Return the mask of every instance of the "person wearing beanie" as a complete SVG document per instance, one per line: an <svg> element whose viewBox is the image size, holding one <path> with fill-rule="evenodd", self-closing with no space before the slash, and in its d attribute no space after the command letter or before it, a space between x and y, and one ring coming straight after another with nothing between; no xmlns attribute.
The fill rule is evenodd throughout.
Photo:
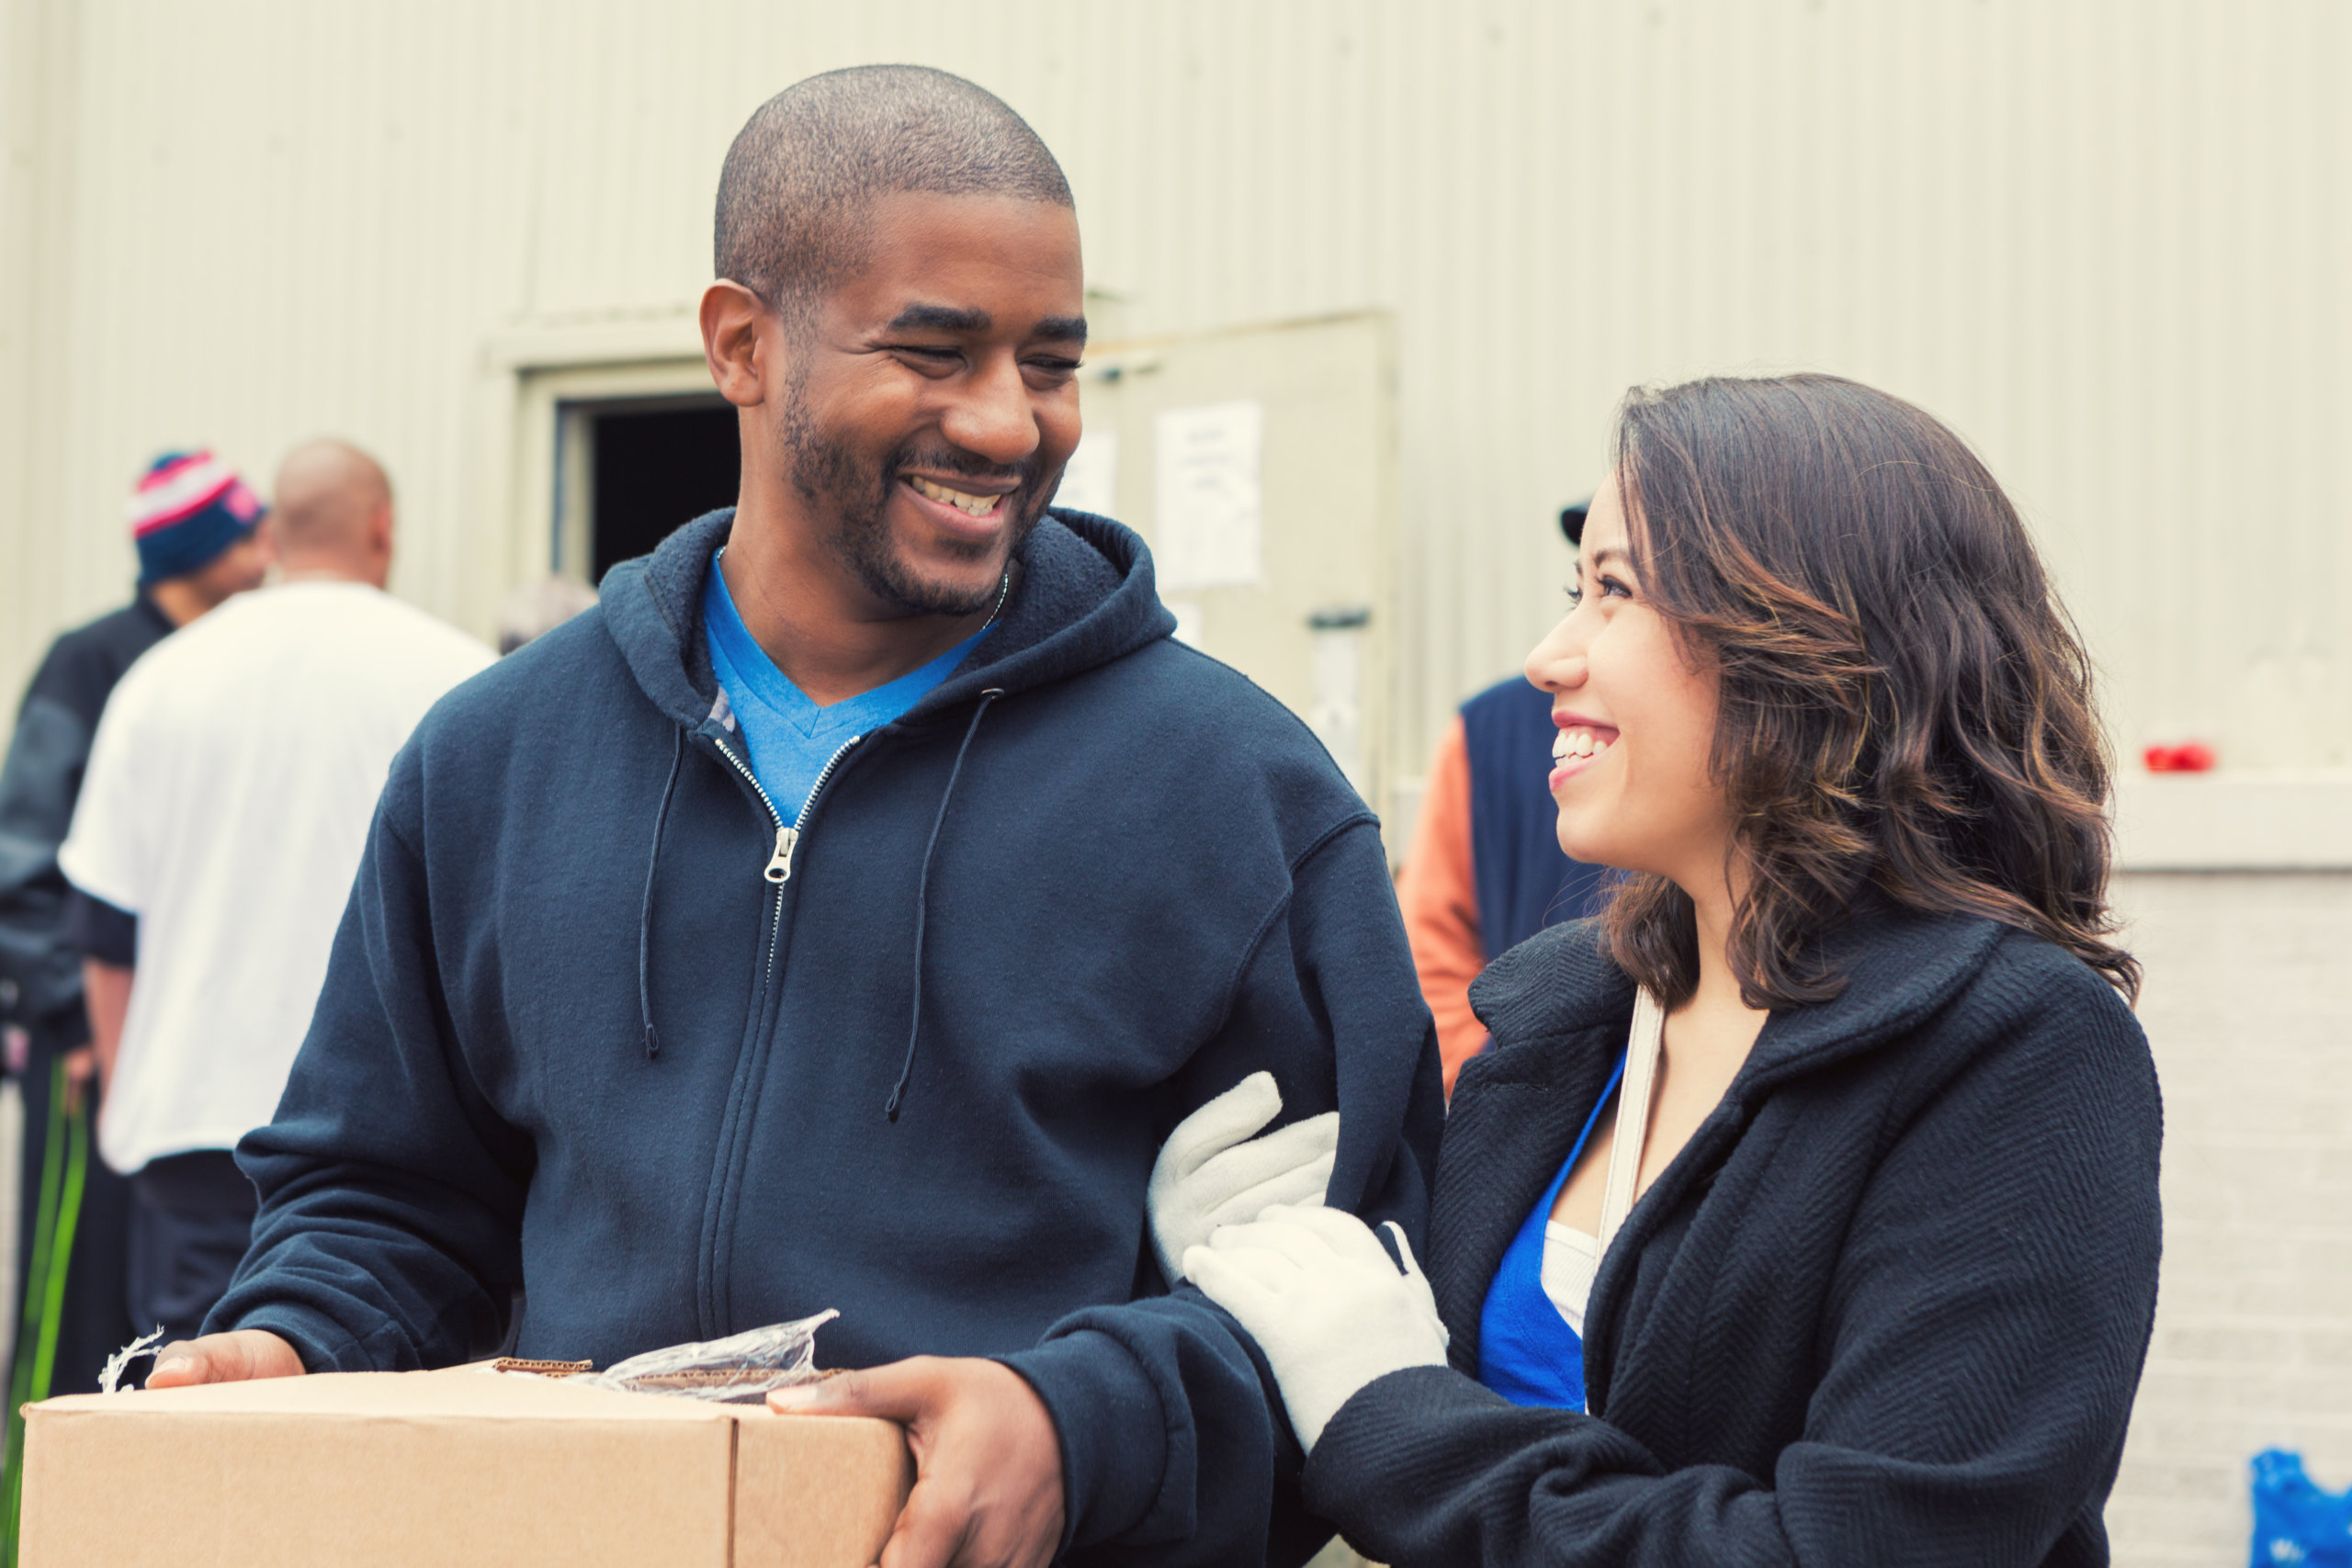
<svg viewBox="0 0 2352 1568"><path fill-rule="evenodd" d="M388 767L418 719L444 693L492 662L486 646L386 592L394 541L394 496L382 467L349 443L327 438L300 446L277 470L270 525L279 578L153 651L121 682L100 723L60 864L72 888L66 925L81 950L89 1019L107 1098L96 1144L106 1164L130 1179L127 1292L135 1328L193 1335L246 1248L256 1196L229 1152L243 1134L270 1118L306 1027ZM149 496L141 546L168 560L183 537L220 537L259 505L221 471L191 465L159 474Z"/></svg>
<svg viewBox="0 0 2352 1568"><path fill-rule="evenodd" d="M56 637L24 694L0 776L0 1021L9 1072L20 1079L25 1109L16 1277L23 1292L9 1384L9 1473L15 1472L17 1407L52 1393L95 1392L105 1359L132 1333L123 1297L128 1185L89 1156L95 1097L80 955L66 934L67 886L57 865L101 711L130 664L172 631L261 581L270 560L265 507L232 469L206 451L162 456L139 481L129 513L141 569L132 603Z"/></svg>
<svg viewBox="0 0 2352 1568"><path fill-rule="evenodd" d="M236 592L258 586L272 559L272 541L263 525L267 510L252 488L231 468L208 450L166 453L155 459L141 480L128 510L140 565L138 586L142 596L151 597L174 626L186 624Z"/></svg>

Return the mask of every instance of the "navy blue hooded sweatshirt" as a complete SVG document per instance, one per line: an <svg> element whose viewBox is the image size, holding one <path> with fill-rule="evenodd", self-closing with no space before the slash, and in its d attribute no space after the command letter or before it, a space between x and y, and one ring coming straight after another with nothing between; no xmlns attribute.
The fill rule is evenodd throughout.
<svg viewBox="0 0 2352 1568"><path fill-rule="evenodd" d="M239 1147L263 1198L251 1251L208 1328L270 1328L317 1371L451 1364L498 1344L514 1292L526 1291L515 1354L596 1360L839 1308L818 1343L821 1365L864 1366L918 1353L997 1357L1037 1388L1062 1438L1070 1548L1078 1561L1229 1563L1302 1555L1322 1536L1296 1504L1298 1458L1261 1357L1234 1323L1188 1287L1169 1294L1148 1247L1145 1187L1159 1145L1182 1117L1257 1068L1274 1072L1289 1120L1339 1108L1344 1128L1329 1201L1421 1235L1442 1106L1432 1024L1420 1000L1374 819L1303 725L1240 675L1171 639L1142 542L1113 522L1060 511L1038 525L998 630L905 716L846 748L793 824L779 823L754 787L710 673L698 606L731 512L703 517L606 579L602 604L445 698L394 763L312 1022L276 1120Z"/></svg>

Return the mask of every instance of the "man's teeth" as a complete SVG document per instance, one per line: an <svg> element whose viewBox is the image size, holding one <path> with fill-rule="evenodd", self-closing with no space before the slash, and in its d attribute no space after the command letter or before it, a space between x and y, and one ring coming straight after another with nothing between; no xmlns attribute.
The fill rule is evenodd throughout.
<svg viewBox="0 0 2352 1568"><path fill-rule="evenodd" d="M1572 728L1560 731L1555 741L1552 753L1556 762L1574 757L1589 757L1606 753L1611 742L1596 736L1590 729Z"/></svg>
<svg viewBox="0 0 2352 1568"><path fill-rule="evenodd" d="M972 495L919 478L910 476L910 482L919 492L933 500L955 506L975 516L983 516L994 512L1003 497L995 495Z"/></svg>

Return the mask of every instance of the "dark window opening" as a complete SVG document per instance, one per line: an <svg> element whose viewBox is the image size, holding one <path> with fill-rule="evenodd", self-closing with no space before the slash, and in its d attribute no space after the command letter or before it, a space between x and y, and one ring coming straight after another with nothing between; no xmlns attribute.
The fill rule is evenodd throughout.
<svg viewBox="0 0 2352 1568"><path fill-rule="evenodd" d="M591 448L589 516L592 521L591 581L598 582L614 564L649 553L678 526L711 510L736 503L741 470L735 408L715 397L662 399L659 403L634 402L590 412L586 423Z"/></svg>

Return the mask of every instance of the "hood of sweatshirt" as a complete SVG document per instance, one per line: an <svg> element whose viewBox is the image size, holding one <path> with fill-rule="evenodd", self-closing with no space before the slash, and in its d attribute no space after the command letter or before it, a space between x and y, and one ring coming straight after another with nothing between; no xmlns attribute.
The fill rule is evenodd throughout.
<svg viewBox="0 0 2352 1568"><path fill-rule="evenodd" d="M923 959L932 865L967 755L991 703L1096 668L1170 634L1176 623L1155 595L1149 555L1131 531L1091 513L1065 511L1041 518L1009 569L1012 582L993 636L896 723L921 728L970 702L972 710L930 825L915 895L909 979L913 1006L900 1070L883 1113L897 1122L914 1071L922 1032ZM639 1004L646 1055L658 1059L662 1042L653 1011L650 977L663 829L689 733L700 734L725 750L717 730L733 730L721 706L700 615L707 575L732 526L732 508L712 512L679 528L652 554L614 569L604 588L606 624L647 697L678 724L670 774L652 819L637 942ZM787 880L799 826L779 820L770 880Z"/></svg>
<svg viewBox="0 0 2352 1568"><path fill-rule="evenodd" d="M971 702L986 689L1016 694L1102 665L1170 634L1176 622L1157 597L1149 555L1135 534L1111 520L1067 509L1051 509L1024 541L1015 562L1015 580L994 633L899 722L919 724ZM677 529L650 555L614 567L601 589L605 622L649 699L690 730L706 721L718 691L702 633L700 605L714 554L730 534L734 509L707 513Z"/></svg>

